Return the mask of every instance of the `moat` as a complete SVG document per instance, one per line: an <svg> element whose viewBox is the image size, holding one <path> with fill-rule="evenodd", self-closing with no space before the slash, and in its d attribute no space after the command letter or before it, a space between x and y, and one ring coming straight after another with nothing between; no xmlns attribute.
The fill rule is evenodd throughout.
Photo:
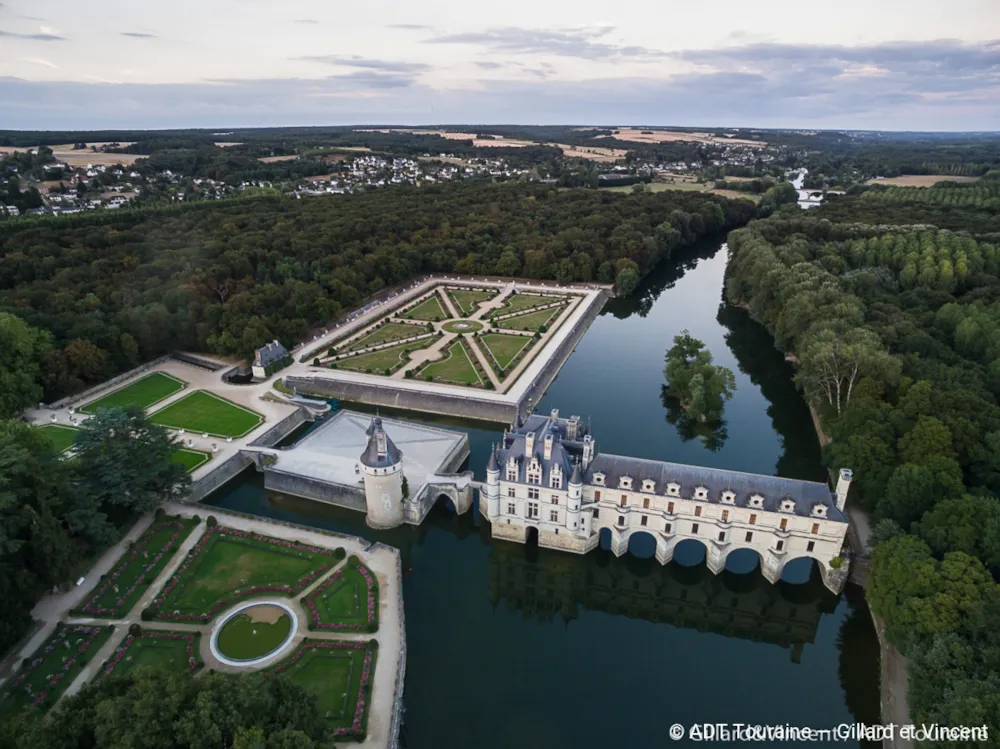
<svg viewBox="0 0 1000 749"><path fill-rule="evenodd" d="M677 550L674 562L663 568L639 542L621 559L602 549L581 557L491 540L478 512L457 516L438 505L424 524L378 533L366 528L363 515L263 490L263 477L251 469L207 500L220 506L351 533L393 544L402 550L408 653L402 745L411 749L492 748L583 749L625 743L630 746L666 746L671 723L735 722L826 727L853 722L878 723L878 645L860 590L850 585L840 597L827 592L807 559L788 567L783 581L771 586L756 568L756 557L731 556L726 571L717 576L708 572L698 543ZM680 253L651 274L632 296L609 302L536 408L544 413L553 408L589 419L602 449L632 456L814 480L826 479L808 410L791 383L792 372L765 332L741 311L721 305L726 249L718 240ZM734 369L738 389L726 407L724 427L705 432L684 421L683 412L662 396L664 352L684 328L704 342L718 363ZM489 449L503 431L501 426L427 417L427 422L462 429L470 435L471 467L482 480Z"/></svg>

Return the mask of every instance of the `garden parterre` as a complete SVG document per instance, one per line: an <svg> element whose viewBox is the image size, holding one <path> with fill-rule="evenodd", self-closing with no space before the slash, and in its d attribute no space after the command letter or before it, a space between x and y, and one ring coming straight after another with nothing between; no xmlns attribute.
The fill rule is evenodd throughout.
<svg viewBox="0 0 1000 749"><path fill-rule="evenodd" d="M140 630L137 634L127 634L101 670L101 676L107 676L113 673L123 674L138 668L146 667L164 669L172 671L195 671L204 665L199 653L200 632L181 632L162 630Z"/></svg>
<svg viewBox="0 0 1000 749"><path fill-rule="evenodd" d="M344 566L336 571L312 592L301 600L310 615L309 628L316 630L359 631L375 632L378 628L378 582L371 570L353 555Z"/></svg>

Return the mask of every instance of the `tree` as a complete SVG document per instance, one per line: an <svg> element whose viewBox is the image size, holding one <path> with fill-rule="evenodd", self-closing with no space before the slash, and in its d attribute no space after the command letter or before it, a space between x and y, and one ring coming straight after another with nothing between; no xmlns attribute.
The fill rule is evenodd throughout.
<svg viewBox="0 0 1000 749"><path fill-rule="evenodd" d="M9 313L0 313L0 418L9 418L19 415L24 408L37 402L43 391L39 384L41 380L41 364L51 345L51 337L47 332L33 328L18 317Z"/></svg>
<svg viewBox="0 0 1000 749"><path fill-rule="evenodd" d="M889 518L899 523L903 528L907 528L940 501L961 496L963 489L961 468L954 459L943 456L935 456L927 459L923 464L906 463L899 466L894 470L887 484L885 494L876 504L876 514L878 518Z"/></svg>
<svg viewBox="0 0 1000 749"><path fill-rule="evenodd" d="M1000 570L1000 503L995 496L965 495L961 497L940 501L913 526L913 532L927 543L935 555L942 556L949 551L959 551L977 557L994 570Z"/></svg>
<svg viewBox="0 0 1000 749"><path fill-rule="evenodd" d="M710 352L706 351L702 342L692 337L685 329L680 335L674 337L674 345L666 352L664 373L667 380L667 395L678 400L690 417L701 422L718 421L721 417L725 402L731 398L735 387L735 377L730 369L714 364Z"/></svg>
<svg viewBox="0 0 1000 749"><path fill-rule="evenodd" d="M76 438L77 458L75 464L79 473L79 489L82 496L92 501L104 511L121 517L153 510L160 502L183 496L191 483L182 465L172 462L172 455L182 445L170 436L165 428L150 423L143 410L135 405L126 408L101 409L86 422Z"/></svg>

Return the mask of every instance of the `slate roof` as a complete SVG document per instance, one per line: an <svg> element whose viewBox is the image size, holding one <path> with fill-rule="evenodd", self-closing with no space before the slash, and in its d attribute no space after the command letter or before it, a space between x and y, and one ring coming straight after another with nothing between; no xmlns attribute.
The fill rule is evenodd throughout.
<svg viewBox="0 0 1000 749"><path fill-rule="evenodd" d="M809 517L816 503L827 506L827 519L846 523L845 514L836 508L835 497L826 484L822 483L643 459L600 453L590 464L585 474L585 483L597 487L593 480L594 473L605 473L604 486L612 490L618 488L621 475L633 478L633 491L641 490L642 480L651 479L655 482L655 493L664 495L668 484L672 482L680 485L681 498L693 498L695 487L705 487L708 491L708 503L721 504L721 492L730 490L736 494L734 506L748 508L750 495L756 493L764 497L762 510L778 513L782 501L788 497L795 502L795 514Z"/></svg>
<svg viewBox="0 0 1000 749"><path fill-rule="evenodd" d="M574 471L574 464L582 460L583 444L580 440L571 440L564 437L570 420L534 415L530 415L522 425L515 427L515 431L506 434L499 457L501 464L505 465L512 456L517 464L518 481L526 481L526 467L530 464L532 457L536 457L542 469L542 485L550 486L550 477L554 466L559 465L564 479ZM551 435L553 439L552 451L549 460L544 460L544 447L546 437ZM526 448L526 437L529 433L534 435L534 447L529 454ZM578 434L582 435L583 427L581 423L578 427Z"/></svg>
<svg viewBox="0 0 1000 749"><path fill-rule="evenodd" d="M366 448L360 457L360 461L366 466L376 468L386 468L401 462L402 458L400 451L385 432L380 417L376 416L372 421L367 431L369 438ZM378 435L384 436L387 451L384 455L380 455L378 449Z"/></svg>
<svg viewBox="0 0 1000 749"><path fill-rule="evenodd" d="M265 367L288 356L288 352L282 344L275 339L274 341L256 350L255 357L254 366Z"/></svg>

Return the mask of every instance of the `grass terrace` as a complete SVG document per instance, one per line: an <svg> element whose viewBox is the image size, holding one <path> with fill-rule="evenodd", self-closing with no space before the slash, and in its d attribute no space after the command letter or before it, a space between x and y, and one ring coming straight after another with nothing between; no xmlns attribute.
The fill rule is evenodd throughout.
<svg viewBox="0 0 1000 749"><path fill-rule="evenodd" d="M271 605L249 606L226 622L218 634L217 646L220 653L229 659L240 661L248 661L264 657L281 647L288 638L291 631L292 621L288 614L279 607Z"/></svg>
<svg viewBox="0 0 1000 749"><path fill-rule="evenodd" d="M101 408L123 407L133 405L139 406L145 409L163 400L184 388L187 383L175 377L161 372L154 372L143 377L126 386L88 403L79 409L82 413L93 414Z"/></svg>
<svg viewBox="0 0 1000 749"><path fill-rule="evenodd" d="M165 584L143 617L169 621L206 621L223 610L245 599L269 593L291 596L299 594L344 556L343 550L336 551L218 526L209 528L175 573Z"/></svg>
<svg viewBox="0 0 1000 749"><path fill-rule="evenodd" d="M480 385L482 382L460 339L450 345L445 359L427 365L419 372L419 376L425 379L438 380L463 385Z"/></svg>
<svg viewBox="0 0 1000 749"><path fill-rule="evenodd" d="M179 464L185 467L186 472L190 473L211 459L211 453L185 448L174 451L171 457L171 461Z"/></svg>
<svg viewBox="0 0 1000 749"><path fill-rule="evenodd" d="M101 578L97 585L85 601L71 612L76 615L88 617L116 619L125 617L139 601L144 593L164 568L177 550L198 524L193 518L165 517L155 520L137 540L132 544L109 572Z"/></svg>
<svg viewBox="0 0 1000 749"><path fill-rule="evenodd" d="M496 327L511 330L539 331L544 326L550 325L562 311L563 307L552 309L547 309L526 313L526 314L497 321Z"/></svg>
<svg viewBox="0 0 1000 749"><path fill-rule="evenodd" d="M429 346L438 339L432 338L392 347L369 353L338 360L334 363L338 369L362 372L385 373L405 363L410 358L406 355L411 351L420 350Z"/></svg>
<svg viewBox="0 0 1000 749"><path fill-rule="evenodd" d="M509 314L518 311L531 309L556 302L563 301L565 297L547 296L542 296L531 294L515 294L508 297L502 306L491 313L491 318L501 315Z"/></svg>
<svg viewBox="0 0 1000 749"><path fill-rule="evenodd" d="M475 312L481 302L489 300L495 297L498 292L483 291L459 289L452 288L447 290L448 295L456 307L464 315L470 315Z"/></svg>
<svg viewBox="0 0 1000 749"><path fill-rule="evenodd" d="M444 309L439 299L438 295L434 293L426 300L402 315L405 319L422 320L434 322L449 318L450 316Z"/></svg>
<svg viewBox="0 0 1000 749"><path fill-rule="evenodd" d="M300 686L316 698L319 715L329 722L335 739L363 740L366 734L377 652L377 642L322 640L305 639L291 655L266 673L279 673Z"/></svg>
<svg viewBox="0 0 1000 749"><path fill-rule="evenodd" d="M531 344L534 339L529 336L510 335L499 333L486 333L478 339L491 354L500 368L506 370L516 356L524 349Z"/></svg>
<svg viewBox="0 0 1000 749"><path fill-rule="evenodd" d="M204 665L199 652L201 632L180 632L164 630L144 630L136 634L129 634L121 642L110 659L105 663L100 675L124 674L140 668L154 668L174 672L195 671Z"/></svg>
<svg viewBox="0 0 1000 749"><path fill-rule="evenodd" d="M263 416L251 410L238 405L205 390L197 390L154 413L150 417L152 422L173 429L182 429L197 433L205 433L220 437L242 437L254 429L263 422Z"/></svg>
<svg viewBox="0 0 1000 749"><path fill-rule="evenodd" d="M345 566L336 571L302 601L310 617L309 628L316 630L363 631L374 632L378 629L379 598L378 593L379 588L377 579L373 572L356 557L352 555Z"/></svg>
<svg viewBox="0 0 1000 749"><path fill-rule="evenodd" d="M372 331L366 335L348 344L344 350L351 351L378 344L411 337L432 331L424 327L402 323L390 322Z"/></svg>
<svg viewBox="0 0 1000 749"><path fill-rule="evenodd" d="M73 444L74 437L79 430L76 428L53 424L48 424L37 427L38 431L42 433L44 437L51 442L56 453L62 453L68 450Z"/></svg>
<svg viewBox="0 0 1000 749"><path fill-rule="evenodd" d="M60 625L55 633L45 641L33 655L28 658L17 674L6 683L0 693L0 716L6 717L30 707L47 709L54 704L111 635L114 627L108 626Z"/></svg>

